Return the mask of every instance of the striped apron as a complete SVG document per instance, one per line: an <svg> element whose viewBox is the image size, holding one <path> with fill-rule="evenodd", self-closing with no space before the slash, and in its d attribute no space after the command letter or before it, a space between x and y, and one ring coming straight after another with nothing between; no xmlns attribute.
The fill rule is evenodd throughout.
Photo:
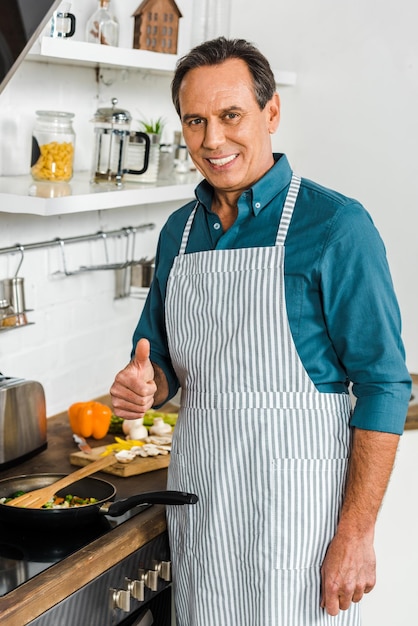
<svg viewBox="0 0 418 626"><path fill-rule="evenodd" d="M287 320L284 281L284 244L301 180L293 176L282 214L275 246L184 253L196 207L190 216L167 284L166 323L171 358L182 389L181 407L174 434L167 488L195 492L200 497L197 506L168 507L167 513L172 557L177 626L360 626L359 604L330 618L320 606L320 569L328 544L334 535L344 490L350 446L350 403L348 395L318 392L298 356Z"/></svg>

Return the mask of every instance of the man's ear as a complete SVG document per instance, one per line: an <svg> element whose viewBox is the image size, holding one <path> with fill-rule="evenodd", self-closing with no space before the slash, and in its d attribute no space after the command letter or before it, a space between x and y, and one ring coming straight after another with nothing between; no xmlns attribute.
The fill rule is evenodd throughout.
<svg viewBox="0 0 418 626"><path fill-rule="evenodd" d="M280 98L278 93L276 92L273 96L271 100L267 103L266 108L267 115L268 127L270 134L273 134L277 129L279 125L280 119Z"/></svg>

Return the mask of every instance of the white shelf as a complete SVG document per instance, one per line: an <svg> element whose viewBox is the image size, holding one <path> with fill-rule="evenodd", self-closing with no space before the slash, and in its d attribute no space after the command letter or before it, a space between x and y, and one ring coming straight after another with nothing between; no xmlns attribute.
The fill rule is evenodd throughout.
<svg viewBox="0 0 418 626"><path fill-rule="evenodd" d="M32 49L26 58L27 60L95 67L99 65L103 67L135 68L139 70L157 73L170 73L174 71L175 65L179 57L175 55L148 51L94 44L70 39L43 37Z"/></svg>
<svg viewBox="0 0 418 626"><path fill-rule="evenodd" d="M194 197L194 188L202 177L195 172L181 175L176 174L171 181L157 183L157 185L142 183L125 183L121 189L116 187L111 189L104 185L90 185L88 172L77 172L69 183L35 183L30 176L0 177L0 212L49 216L102 210L148 204L157 204L172 201L186 202Z"/></svg>
<svg viewBox="0 0 418 626"><path fill-rule="evenodd" d="M43 37L33 48L27 56L27 60L66 64L75 64L79 66L102 67L115 67L135 69L145 72L164 74L174 72L175 66L179 56L170 54L159 53L150 51L116 47L94 44L70 39ZM273 70L277 85L286 85L293 86L296 82L296 72Z"/></svg>

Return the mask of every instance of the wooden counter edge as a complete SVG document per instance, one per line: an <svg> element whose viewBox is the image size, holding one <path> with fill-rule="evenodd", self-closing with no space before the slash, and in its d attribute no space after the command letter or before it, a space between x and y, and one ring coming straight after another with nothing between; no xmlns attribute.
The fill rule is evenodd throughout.
<svg viewBox="0 0 418 626"><path fill-rule="evenodd" d="M156 505L137 516L128 520L111 532L90 543L85 547L51 567L9 593L0 600L0 624L24 626L85 585L153 539L166 530L165 506Z"/></svg>

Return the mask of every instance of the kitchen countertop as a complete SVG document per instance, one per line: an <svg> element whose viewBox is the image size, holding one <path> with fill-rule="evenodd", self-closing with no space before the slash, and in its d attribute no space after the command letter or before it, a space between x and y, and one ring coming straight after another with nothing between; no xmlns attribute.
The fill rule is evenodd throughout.
<svg viewBox="0 0 418 626"><path fill-rule="evenodd" d="M165 506L155 505L134 518L130 519L103 536L90 543L75 554L69 556L7 594L0 598L0 624L23 626L80 588L166 530ZM66 412L48 419L47 425L48 448L34 457L14 467L0 472L0 479L26 474L49 472L70 473L76 469L69 461L70 453L78 450L73 440ZM166 489L167 469L157 471L125 478L98 472L95 476L113 483L117 490L116 500L138 493ZM90 446L105 445L114 441L113 435L109 435L104 439L99 441L89 440ZM98 400L106 402L106 397Z"/></svg>

